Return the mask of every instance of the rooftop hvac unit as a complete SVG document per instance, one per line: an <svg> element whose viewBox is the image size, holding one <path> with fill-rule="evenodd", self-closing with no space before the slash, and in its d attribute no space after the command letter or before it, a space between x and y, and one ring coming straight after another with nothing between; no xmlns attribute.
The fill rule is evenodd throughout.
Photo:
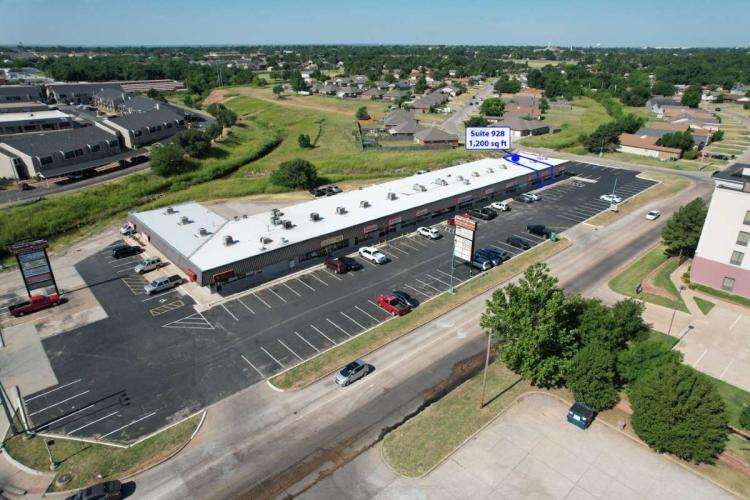
<svg viewBox="0 0 750 500"><path fill-rule="evenodd" d="M242 217L243 219L247 219L248 218L247 214L243 214Z"/></svg>
<svg viewBox="0 0 750 500"><path fill-rule="evenodd" d="M180 219L180 224L185 225L190 223L191 222L189 218L186 216L182 216Z"/></svg>
<svg viewBox="0 0 750 500"><path fill-rule="evenodd" d="M494 173L494 172L493 168L489 167L486 170L487 173Z"/></svg>
<svg viewBox="0 0 750 500"><path fill-rule="evenodd" d="M434 180L434 184L443 186L447 185L447 181L446 180L441 178L438 178Z"/></svg>
<svg viewBox="0 0 750 500"><path fill-rule="evenodd" d="M289 220L285 220L281 222L284 229L291 229L293 226L292 222Z"/></svg>
<svg viewBox="0 0 750 500"><path fill-rule="evenodd" d="M396 200L397 198L396 193L390 192L388 193L387 194L387 199L390 200Z"/></svg>
<svg viewBox="0 0 750 500"><path fill-rule="evenodd" d="M238 221L239 219L240 218L236 215L233 217L234 221Z"/></svg>
<svg viewBox="0 0 750 500"><path fill-rule="evenodd" d="M276 208L272 209L271 208L271 213L272 217L281 217L283 214L280 209Z"/></svg>
<svg viewBox="0 0 750 500"><path fill-rule="evenodd" d="M342 215L347 213L347 211L345 207L340 206L336 208L336 213Z"/></svg>
<svg viewBox="0 0 750 500"><path fill-rule="evenodd" d="M199 235L202 236L207 236L209 233L206 228L200 228L199 231Z"/></svg>
<svg viewBox="0 0 750 500"><path fill-rule="evenodd" d="M273 217L271 217L271 223L274 225L279 225L283 222L282 221L279 217L275 216Z"/></svg>
<svg viewBox="0 0 750 500"><path fill-rule="evenodd" d="M464 179L463 182L465 185L469 185L470 184L470 180L468 179Z"/></svg>
<svg viewBox="0 0 750 500"><path fill-rule="evenodd" d="M426 191L426 187L423 185L418 183L413 185L413 189L416 191L420 192L424 192Z"/></svg>
<svg viewBox="0 0 750 500"><path fill-rule="evenodd" d="M287 238L283 237L281 237L281 242L282 244L286 244L290 241Z"/></svg>
<svg viewBox="0 0 750 500"><path fill-rule="evenodd" d="M175 211L174 208L170 206L171 207L167 207L164 213L165 214L172 214L176 213L176 209Z"/></svg>
<svg viewBox="0 0 750 500"><path fill-rule="evenodd" d="M230 235L226 235L223 237L223 241L225 246L229 246L235 243L232 236Z"/></svg>
<svg viewBox="0 0 750 500"><path fill-rule="evenodd" d="M268 237L264 236L263 235L260 239L261 244L264 245L272 242L272 239Z"/></svg>
<svg viewBox="0 0 750 500"><path fill-rule="evenodd" d="M366 200L361 200L359 206L362 208L366 208L370 207L370 203Z"/></svg>
<svg viewBox="0 0 750 500"><path fill-rule="evenodd" d="M320 219L319 213L313 212L311 214L310 212L310 217L309 217L311 221L319 221Z"/></svg>
<svg viewBox="0 0 750 500"><path fill-rule="evenodd" d="M456 178L456 180L460 182L464 180L464 177L460 175L459 174Z"/></svg>
<svg viewBox="0 0 750 500"><path fill-rule="evenodd" d="M478 177L480 176L479 172L475 171L473 171L471 175L474 177Z"/></svg>

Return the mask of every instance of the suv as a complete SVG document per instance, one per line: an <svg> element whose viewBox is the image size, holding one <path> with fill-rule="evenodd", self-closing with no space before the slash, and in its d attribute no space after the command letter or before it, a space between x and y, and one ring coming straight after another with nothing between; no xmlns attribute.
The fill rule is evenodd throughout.
<svg viewBox="0 0 750 500"><path fill-rule="evenodd" d="M504 250L492 247L487 247L482 249L484 252L489 254L500 259L504 262L504 261L509 260L512 256L510 253Z"/></svg>
<svg viewBox="0 0 750 500"><path fill-rule="evenodd" d="M116 245L112 250L112 258L118 259L135 255L140 254L143 250L137 246L132 246L124 244Z"/></svg>
<svg viewBox="0 0 750 500"><path fill-rule="evenodd" d="M138 274L143 274L150 271L158 269L164 265L163 261L158 257L151 257L143 260L142 262L135 266L134 271Z"/></svg>
<svg viewBox="0 0 750 500"><path fill-rule="evenodd" d="M486 220L491 220L495 218L497 214L494 210L487 208L480 209L469 209L468 213L472 218Z"/></svg>
<svg viewBox="0 0 750 500"><path fill-rule="evenodd" d="M482 271L488 270L493 267L492 261L489 258L475 252L474 256L471 263L472 266Z"/></svg>
<svg viewBox="0 0 750 500"><path fill-rule="evenodd" d="M532 203L533 201L532 199L524 194L513 197L515 198L513 199L515 200L524 203Z"/></svg>
<svg viewBox="0 0 750 500"><path fill-rule="evenodd" d="M359 255L363 258L371 262L378 264L385 264L388 260L386 256L375 247L363 247L358 250Z"/></svg>
<svg viewBox="0 0 750 500"><path fill-rule="evenodd" d="M369 373L370 367L366 362L360 359L358 359L346 365L342 370L341 369L335 377L335 381L338 385L345 386L363 377Z"/></svg>
<svg viewBox="0 0 750 500"><path fill-rule="evenodd" d="M393 295L381 295L377 297L376 301L379 306L394 316L401 316L411 311L411 307L407 304L403 302L397 297Z"/></svg>
<svg viewBox="0 0 750 500"><path fill-rule="evenodd" d="M127 236L130 235L134 234L135 230L134 232L133 226L129 223L127 223L122 226L121 226L119 230L120 234Z"/></svg>
<svg viewBox="0 0 750 500"><path fill-rule="evenodd" d="M527 232L541 237L548 238L551 236L551 231L543 225L539 224L531 224L526 226Z"/></svg>
<svg viewBox="0 0 750 500"><path fill-rule="evenodd" d="M475 259L477 255L487 259L491 262L493 266L497 266L502 264L503 262L502 258L490 252L488 252L486 248L482 248L475 251Z"/></svg>
<svg viewBox="0 0 750 500"><path fill-rule="evenodd" d="M511 208L507 201L503 201L501 202L493 202L490 206L490 208L500 211L509 211L512 209Z"/></svg>
<svg viewBox="0 0 750 500"><path fill-rule="evenodd" d="M325 267L337 274L341 274L345 273L349 271L354 271L362 269L363 266L355 260L351 258L347 257L340 257L336 259L327 259L324 263Z"/></svg>
<svg viewBox="0 0 750 500"><path fill-rule="evenodd" d="M528 250L531 248L531 244L526 240L517 236L511 236L506 239L506 243L514 247L519 248L523 250Z"/></svg>
<svg viewBox="0 0 750 500"><path fill-rule="evenodd" d="M533 201L538 201L541 199L540 196L533 192L528 192L530 193L524 193L523 196L525 196L529 198Z"/></svg>
<svg viewBox="0 0 750 500"><path fill-rule="evenodd" d="M439 231L433 227L420 227L417 229L417 233L422 236L426 237L430 239L439 239L440 235Z"/></svg>

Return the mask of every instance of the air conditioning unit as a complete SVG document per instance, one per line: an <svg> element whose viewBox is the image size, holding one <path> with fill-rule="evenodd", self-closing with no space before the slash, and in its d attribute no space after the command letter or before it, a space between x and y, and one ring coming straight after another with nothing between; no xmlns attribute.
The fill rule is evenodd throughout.
<svg viewBox="0 0 750 500"><path fill-rule="evenodd" d="M173 207L169 206L171 207L167 207L164 213L165 214L172 214L176 213L176 211Z"/></svg>
<svg viewBox="0 0 750 500"><path fill-rule="evenodd" d="M438 178L434 180L434 184L443 186L447 185L447 181L446 180L441 178Z"/></svg>
<svg viewBox="0 0 750 500"><path fill-rule="evenodd" d="M223 241L225 246L229 246L235 243L232 236L230 235L226 235L223 237Z"/></svg>
<svg viewBox="0 0 750 500"><path fill-rule="evenodd" d="M268 237L264 236L260 238L260 241L263 246L264 245L272 242L272 239Z"/></svg>
<svg viewBox="0 0 750 500"><path fill-rule="evenodd" d="M274 225L278 225L282 224L282 220L278 217L275 216L271 218L271 223Z"/></svg>
<svg viewBox="0 0 750 500"><path fill-rule="evenodd" d="M289 220L285 220L281 222L284 229L291 229L293 226L292 222Z"/></svg>
<svg viewBox="0 0 750 500"><path fill-rule="evenodd" d="M388 193L387 194L387 199L390 200L396 200L397 198L396 193L390 192Z"/></svg>
<svg viewBox="0 0 750 500"><path fill-rule="evenodd" d="M413 189L418 192L424 192L426 191L426 187L423 185L418 183L413 185Z"/></svg>
<svg viewBox="0 0 750 500"><path fill-rule="evenodd" d="M464 177L460 175L456 177L456 180L460 182L464 180Z"/></svg>
<svg viewBox="0 0 750 500"><path fill-rule="evenodd" d="M243 214L242 217L243 219L247 219L248 218L247 214Z"/></svg>
<svg viewBox="0 0 750 500"><path fill-rule="evenodd" d="M346 208L341 206L337 207L336 208L336 213L340 215L346 214L347 212Z"/></svg>
<svg viewBox="0 0 750 500"><path fill-rule="evenodd" d="M209 233L206 228L200 228L199 231L199 235L202 236L207 236Z"/></svg>
<svg viewBox="0 0 750 500"><path fill-rule="evenodd" d="M494 172L493 168L489 167L486 170L487 173L494 173Z"/></svg>
<svg viewBox="0 0 750 500"><path fill-rule="evenodd" d="M277 208L273 208L275 209L271 209L271 216L274 217L279 217L283 216L283 212L281 212L281 210Z"/></svg>
<svg viewBox="0 0 750 500"><path fill-rule="evenodd" d="M366 208L370 207L370 203L366 200L361 200L359 206L362 208Z"/></svg>
<svg viewBox="0 0 750 500"><path fill-rule="evenodd" d="M319 221L320 219L319 213L313 212L311 212L309 217L311 221Z"/></svg>
<svg viewBox="0 0 750 500"><path fill-rule="evenodd" d="M464 179L463 182L465 185L469 185L470 184L470 180L468 179Z"/></svg>
<svg viewBox="0 0 750 500"><path fill-rule="evenodd" d="M283 237L281 237L281 242L282 244L286 244L290 241L287 238Z"/></svg>
<svg viewBox="0 0 750 500"><path fill-rule="evenodd" d="M479 172L475 171L473 171L471 175L474 177L478 177L480 176Z"/></svg>
<svg viewBox="0 0 750 500"><path fill-rule="evenodd" d="M182 216L180 219L180 224L185 225L190 223L191 222L189 218L186 216Z"/></svg>

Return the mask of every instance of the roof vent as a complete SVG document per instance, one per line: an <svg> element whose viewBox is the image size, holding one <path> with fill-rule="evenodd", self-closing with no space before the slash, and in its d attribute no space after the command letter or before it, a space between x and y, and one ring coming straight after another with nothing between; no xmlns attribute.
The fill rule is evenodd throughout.
<svg viewBox="0 0 750 500"><path fill-rule="evenodd" d="M468 179L464 179L463 182L465 185L469 185L470 184L470 180Z"/></svg>
<svg viewBox="0 0 750 500"><path fill-rule="evenodd" d="M479 172L475 171L473 171L471 175L474 177L478 177L480 176Z"/></svg>
<svg viewBox="0 0 750 500"><path fill-rule="evenodd" d="M321 219L319 215L319 213L313 212L311 213L310 214L310 220L313 221L318 221Z"/></svg>
<svg viewBox="0 0 750 500"><path fill-rule="evenodd" d="M436 178L434 181L435 184L444 186L447 185L447 181L441 178Z"/></svg>
<svg viewBox="0 0 750 500"><path fill-rule="evenodd" d="M275 217L271 217L271 223L274 225L280 225L282 222L283 221L279 218L281 217L273 216Z"/></svg>
<svg viewBox="0 0 750 500"><path fill-rule="evenodd" d="M459 174L456 178L456 180L460 182L463 181L464 181L464 177L460 175Z"/></svg>
<svg viewBox="0 0 750 500"><path fill-rule="evenodd" d="M283 220L282 223L284 229L291 229L293 226L292 222L289 220Z"/></svg>
<svg viewBox="0 0 750 500"><path fill-rule="evenodd" d="M243 214L242 217L243 219L247 219L248 217L248 215L247 214Z"/></svg>
<svg viewBox="0 0 750 500"><path fill-rule="evenodd" d="M190 223L191 222L189 218L186 216L182 216L180 220L180 224L185 225Z"/></svg>
<svg viewBox="0 0 750 500"><path fill-rule="evenodd" d="M209 233L206 228L200 228L198 234L201 236L207 236Z"/></svg>
<svg viewBox="0 0 750 500"><path fill-rule="evenodd" d="M169 206L170 207L167 207L164 213L165 214L172 214L176 213L176 211L173 207Z"/></svg>
<svg viewBox="0 0 750 500"><path fill-rule="evenodd" d="M273 208L275 209L271 209L271 213L272 217L279 217L283 216L283 212L281 212L281 210L277 208Z"/></svg>
<svg viewBox="0 0 750 500"><path fill-rule="evenodd" d="M340 206L336 208L336 213L342 215L347 213L347 211L345 207Z"/></svg>
<svg viewBox="0 0 750 500"><path fill-rule="evenodd" d="M225 246L229 246L235 243L236 242L231 235L226 235L223 237L223 241Z"/></svg>
<svg viewBox="0 0 750 500"><path fill-rule="evenodd" d="M233 219L235 220L233 221L237 221L239 220L239 216L235 215Z"/></svg>
<svg viewBox="0 0 750 500"><path fill-rule="evenodd" d="M413 185L413 189L416 191L420 192L424 192L426 191L426 187L423 185L418 183Z"/></svg>
<svg viewBox="0 0 750 500"><path fill-rule="evenodd" d="M260 239L261 244L264 245L272 242L273 240L270 238L266 236L262 236Z"/></svg>
<svg viewBox="0 0 750 500"><path fill-rule="evenodd" d="M281 237L281 242L282 244L286 244L290 241L287 238L283 237Z"/></svg>
<svg viewBox="0 0 750 500"><path fill-rule="evenodd" d="M366 200L361 200L359 206L362 208L367 208L371 206L369 202Z"/></svg>
<svg viewBox="0 0 750 500"><path fill-rule="evenodd" d="M388 193L387 194L387 199L390 200L396 200L397 198L396 193L390 192Z"/></svg>
<svg viewBox="0 0 750 500"><path fill-rule="evenodd" d="M490 167L489 166L486 170L487 173L494 173L494 169Z"/></svg>

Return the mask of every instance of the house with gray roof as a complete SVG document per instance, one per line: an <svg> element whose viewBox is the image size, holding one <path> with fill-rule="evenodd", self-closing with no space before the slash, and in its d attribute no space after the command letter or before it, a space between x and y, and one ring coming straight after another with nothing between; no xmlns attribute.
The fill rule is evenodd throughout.
<svg viewBox="0 0 750 500"><path fill-rule="evenodd" d="M410 138L414 136L418 132L424 129L424 127L420 125L417 120L411 119L387 130L392 136Z"/></svg>
<svg viewBox="0 0 750 500"><path fill-rule="evenodd" d="M405 122L410 121L415 119L413 115L407 111L403 109L399 108L392 111L386 114L383 119L383 125L386 130L392 128L401 124Z"/></svg>
<svg viewBox="0 0 750 500"><path fill-rule="evenodd" d="M381 99L385 93L383 90L374 87L369 89L362 93L360 97L364 99L372 100L377 99Z"/></svg>
<svg viewBox="0 0 750 500"><path fill-rule="evenodd" d="M514 139L518 139L522 137L547 134L551 132L549 125L539 120L528 120L515 115L511 115L496 120L491 126L502 127L511 127L511 137Z"/></svg>
<svg viewBox="0 0 750 500"><path fill-rule="evenodd" d="M126 147L134 149L146 145L171 137L186 126L186 119L170 110L164 109L156 109L149 111L129 114L103 120L103 124L117 133Z"/></svg>
<svg viewBox="0 0 750 500"><path fill-rule="evenodd" d="M421 145L432 146L440 145L451 146L458 146L458 137L454 134L449 133L437 127L426 127L414 134L414 142Z"/></svg>

